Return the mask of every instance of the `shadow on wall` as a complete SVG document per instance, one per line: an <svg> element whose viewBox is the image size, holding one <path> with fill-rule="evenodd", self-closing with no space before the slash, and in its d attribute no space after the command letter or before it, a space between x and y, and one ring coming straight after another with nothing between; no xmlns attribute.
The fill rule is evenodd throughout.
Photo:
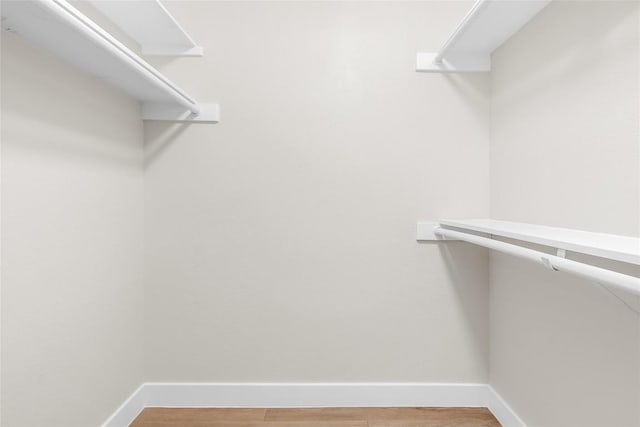
<svg viewBox="0 0 640 427"><path fill-rule="evenodd" d="M13 34L5 33L2 38L2 82L21 82L2 85L2 110L4 115L10 115L22 121L28 121L28 126L21 126L20 134L12 135L12 128L3 128L3 144L18 141L21 150L32 149L42 153L60 153L66 156L82 156L83 160L108 161L128 167L141 165L141 160L132 155L132 150L137 151L141 147L131 144L130 133L123 131L137 126L142 144L142 128L138 104L100 80L90 77L68 64ZM46 138L46 135L68 135L68 137ZM128 123L125 127L112 126L111 123ZM74 99L73 103L58 100ZM43 132L43 128L52 130ZM25 130L31 130L26 136Z"/></svg>
<svg viewBox="0 0 640 427"><path fill-rule="evenodd" d="M561 87L567 81L574 81L581 72L590 72L598 63L600 57L610 58L616 56L616 52L625 57L630 47L619 43L614 34L622 22L637 19L637 10L640 6L639 1L615 2L617 7L610 7L607 1L578 2L566 1L554 1L539 13L547 23L542 33L537 27L526 26L509 41L513 49L519 49L518 39L528 40L534 37L541 40L537 49L520 49L519 53L522 58L500 78L509 77L509 85L503 85L503 91L511 96L500 100L508 105L513 101L516 106L519 100L530 99L548 88L549 82L553 81L555 86ZM496 53L500 55L500 47Z"/></svg>
<svg viewBox="0 0 640 427"><path fill-rule="evenodd" d="M201 126L204 124L180 123L156 123L151 126L145 126L145 162L144 160L145 169L149 166L176 140L191 126Z"/></svg>
<svg viewBox="0 0 640 427"><path fill-rule="evenodd" d="M615 271L640 278L640 265L637 265L599 258L587 255L570 253L567 258L580 262ZM628 292L594 282L585 281L585 286L597 286L608 292L610 296L617 298L621 304L636 314L640 316L640 295L635 295Z"/></svg>
<svg viewBox="0 0 640 427"><path fill-rule="evenodd" d="M451 134L460 128L460 105L464 106L465 111L469 112L476 121L486 128L488 138L489 112L489 73L485 72L461 73L428 73L413 71L419 77L421 84L421 96L427 99L433 98L435 93L443 87L447 89L440 96L444 98L437 102L436 107L426 111L421 111L421 120L434 126L448 126L447 133ZM483 143L489 140L479 138L475 141ZM464 143L470 143L467 139ZM440 139L435 139L440 143Z"/></svg>
<svg viewBox="0 0 640 427"><path fill-rule="evenodd" d="M477 115L477 119L483 121L488 121L487 109L488 105L487 93L487 72L479 72L477 73L444 73L442 75L455 90L458 95L467 105L472 106L469 110Z"/></svg>
<svg viewBox="0 0 640 427"><path fill-rule="evenodd" d="M453 286L467 323L469 334L478 355L484 355L485 359L481 361L481 365L488 366L489 321L488 317L489 311L489 257L488 250L462 242L419 242L419 244L430 245L437 245L448 276Z"/></svg>

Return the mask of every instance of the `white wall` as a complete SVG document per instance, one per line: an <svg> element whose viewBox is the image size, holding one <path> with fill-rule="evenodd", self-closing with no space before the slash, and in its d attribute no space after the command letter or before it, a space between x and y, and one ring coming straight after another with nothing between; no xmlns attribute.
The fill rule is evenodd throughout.
<svg viewBox="0 0 640 427"><path fill-rule="evenodd" d="M415 73L415 52L436 48L472 3L466 2L195 2L167 2L168 7L205 49L205 58L156 61L161 70L203 101L219 101L222 107L222 121L214 126L147 124L146 211L147 286L147 379L151 381L399 381L487 382L487 301L488 253L464 244L447 245L450 250L415 243L415 224L418 219L445 217L484 217L489 211L488 140L488 75L453 76Z"/></svg>
<svg viewBox="0 0 640 427"><path fill-rule="evenodd" d="M30 426L65 427L99 425L143 382L143 143L143 131L137 103L12 34L5 33L2 38L2 386L2 425L7 427Z"/></svg>
<svg viewBox="0 0 640 427"><path fill-rule="evenodd" d="M404 381L485 382L490 381L530 426L628 426L640 424L640 323L639 316L602 288L493 253L466 244L422 245L414 243L416 219L489 216L496 218L632 235L640 234L640 194L638 4L634 2L555 2L493 55L493 74L449 75L414 73L415 52L435 50L472 3L466 2L193 2L167 2L168 7L206 50L205 58L158 59L153 62L189 92L222 105L222 122L216 125L146 124L145 221L143 225L142 131L136 103L11 35L2 36L2 367L3 425L96 426L143 381ZM491 283L491 355L489 351L489 278ZM640 301L621 294L630 305Z"/></svg>
<svg viewBox="0 0 640 427"><path fill-rule="evenodd" d="M493 218L636 236L640 234L639 31L638 2L556 2L548 6L526 27L493 54L491 126L491 213ZM552 272L503 255L491 254L491 383L530 426L640 426L640 324L639 315L602 288L587 281ZM640 300L625 294L620 296L640 310ZM639 275L640 269L611 264Z"/></svg>

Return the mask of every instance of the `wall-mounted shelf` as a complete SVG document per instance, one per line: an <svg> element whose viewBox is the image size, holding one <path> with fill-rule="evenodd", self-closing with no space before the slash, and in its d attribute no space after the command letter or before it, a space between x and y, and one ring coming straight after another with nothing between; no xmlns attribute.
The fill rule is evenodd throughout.
<svg viewBox="0 0 640 427"><path fill-rule="evenodd" d="M111 0L89 0L96 8L126 33L139 43L143 55L176 56L203 56L203 48L197 45L175 19L158 0L115 1Z"/></svg>
<svg viewBox="0 0 640 427"><path fill-rule="evenodd" d="M2 2L2 25L4 29L30 40L89 73L105 80L112 85L142 101L142 119L147 120L160 120L202 122L217 122L219 118L218 104L200 104L125 46L64 0L25 0Z"/></svg>
<svg viewBox="0 0 640 427"><path fill-rule="evenodd" d="M472 219L468 220L439 220L440 225L519 240L599 257L640 265L640 239L632 237L570 229L487 219Z"/></svg>
<svg viewBox="0 0 640 427"><path fill-rule="evenodd" d="M475 72L490 71L491 67L490 54L522 27L550 2L550 0L478 0L456 28L447 40L437 52L417 54L416 70L426 72Z"/></svg>
<svg viewBox="0 0 640 427"><path fill-rule="evenodd" d="M554 271L562 271L570 273L640 295L640 278L566 259L566 252L570 251L633 264L640 265L640 238L529 224L485 219L471 219L467 220L441 220L437 222L419 222L417 229L417 240L424 241L460 240L537 262ZM493 235L551 247L557 250L555 255L530 249L514 244L492 239Z"/></svg>

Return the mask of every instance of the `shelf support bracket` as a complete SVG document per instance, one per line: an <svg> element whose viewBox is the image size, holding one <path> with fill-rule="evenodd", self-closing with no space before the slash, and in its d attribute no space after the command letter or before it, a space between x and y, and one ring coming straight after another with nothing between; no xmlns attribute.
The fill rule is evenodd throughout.
<svg viewBox="0 0 640 427"><path fill-rule="evenodd" d="M423 72L446 73L473 72L487 72L491 70L491 63L489 54L468 52L470 53L451 53L442 59L438 59L438 53L418 53L416 59L416 71Z"/></svg>
<svg viewBox="0 0 640 427"><path fill-rule="evenodd" d="M179 106L160 103L146 102L142 104L142 116L143 120L152 121L194 122L207 123L215 123L219 122L220 117L218 104L208 103L199 103L200 113L196 114Z"/></svg>

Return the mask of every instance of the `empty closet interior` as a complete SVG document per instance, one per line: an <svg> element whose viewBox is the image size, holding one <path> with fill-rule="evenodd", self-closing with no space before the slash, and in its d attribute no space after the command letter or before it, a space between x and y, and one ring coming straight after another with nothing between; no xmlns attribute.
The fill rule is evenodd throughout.
<svg viewBox="0 0 640 427"><path fill-rule="evenodd" d="M380 416L383 407L477 408L506 427L640 427L640 2L632 0L312 1L2 0L1 65L1 425L8 427L127 427L144 408L285 408L362 408L366 416ZM295 419L275 418L264 425L297 425Z"/></svg>

